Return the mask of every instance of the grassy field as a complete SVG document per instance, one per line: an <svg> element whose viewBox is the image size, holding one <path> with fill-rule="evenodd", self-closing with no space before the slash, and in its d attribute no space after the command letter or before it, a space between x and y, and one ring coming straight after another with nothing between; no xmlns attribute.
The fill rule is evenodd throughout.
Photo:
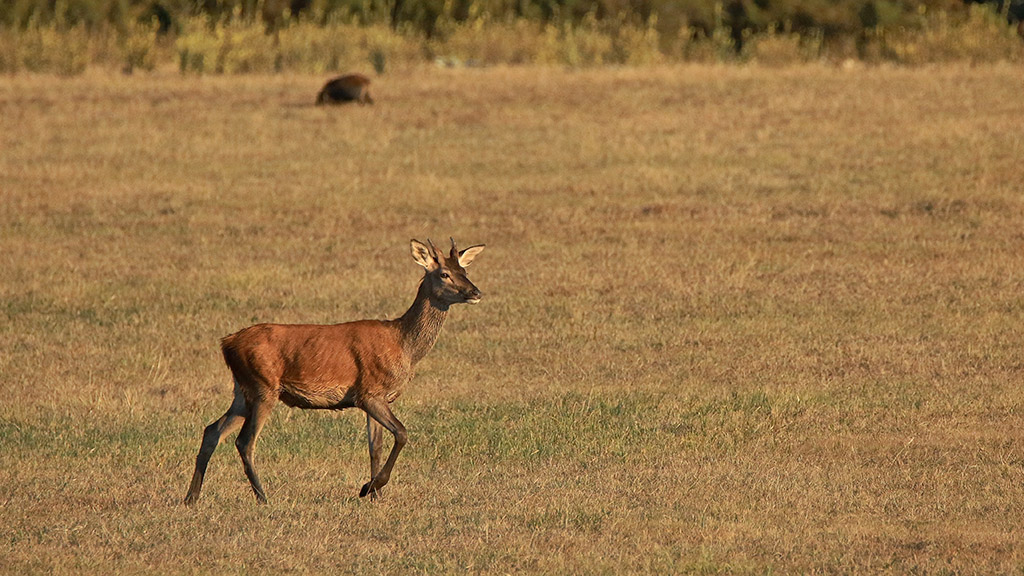
<svg viewBox="0 0 1024 576"><path fill-rule="evenodd" d="M376 107L313 108L322 77L306 76L183 77L176 74L0 77L0 572L7 574L490 573L1020 573L1024 567L1024 173L1024 75L1010 66L877 68L697 66L567 72L555 69L414 70L375 79ZM368 474L363 415L275 409L256 452L270 505L256 504L231 441L212 460L202 501L190 510L182 505L203 427L228 407L232 386L217 339L256 321L329 323L400 315L412 300L421 269L409 257L408 239L446 241L451 234L463 245L487 243L470 276L485 294L480 306L454 308L439 341L394 409L411 433L382 502L356 497Z"/></svg>

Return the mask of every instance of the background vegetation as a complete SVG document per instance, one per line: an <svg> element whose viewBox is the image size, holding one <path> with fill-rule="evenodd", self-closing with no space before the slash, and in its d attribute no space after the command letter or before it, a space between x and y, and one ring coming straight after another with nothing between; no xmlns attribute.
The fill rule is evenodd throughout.
<svg viewBox="0 0 1024 576"><path fill-rule="evenodd" d="M565 71L533 67L396 71L377 80L377 106L324 109L310 105L323 77L316 75L183 76L172 70L138 78L94 69L70 79L24 73L0 78L0 566L5 574L158 573L795 573L1013 573L1024 564L1024 387L1024 265L1022 76L1017 66L866 67L802 66L783 69L690 65ZM407 252L410 237L488 244L470 274L486 295L479 306L454 309L437 346L395 408L412 435L383 501L375 504L356 498L368 470L362 415L275 409L257 452L270 506L257 506L230 442L214 455L203 500L193 510L181 506L203 427L226 409L232 384L217 350L218 338L253 322L328 322L399 315L411 301L420 273Z"/></svg>
<svg viewBox="0 0 1024 576"><path fill-rule="evenodd" d="M73 76L93 64L129 71L172 65L187 73L303 72L320 73L351 69L387 70L433 62L449 65L538 64L578 67L609 64L646 65L670 62L756 62L779 65L818 60L843 61L850 59L907 64L956 61L984 62L1024 60L1024 42L1016 29L1024 16L1024 1L972 4L954 0L629 0L17 0L0 4L0 72L43 71Z"/></svg>

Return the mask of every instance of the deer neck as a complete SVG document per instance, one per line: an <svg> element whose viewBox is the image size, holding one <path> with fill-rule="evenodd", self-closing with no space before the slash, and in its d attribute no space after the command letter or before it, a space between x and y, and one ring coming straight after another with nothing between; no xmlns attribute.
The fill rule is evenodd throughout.
<svg viewBox="0 0 1024 576"><path fill-rule="evenodd" d="M424 357L433 347L440 332L448 312L449 304L435 301L430 298L430 293L426 278L420 284L416 298L410 308L399 320L404 350L414 364Z"/></svg>

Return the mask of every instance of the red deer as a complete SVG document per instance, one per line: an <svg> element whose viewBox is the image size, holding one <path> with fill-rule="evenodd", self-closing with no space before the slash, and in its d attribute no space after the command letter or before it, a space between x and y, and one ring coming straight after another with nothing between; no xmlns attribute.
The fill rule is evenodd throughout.
<svg viewBox="0 0 1024 576"><path fill-rule="evenodd" d="M365 320L332 325L256 324L221 339L222 354L234 378L234 399L225 414L205 428L193 476L184 504L190 505L198 500L209 460L217 447L228 434L240 429L235 443L247 477L259 503L268 502L253 465L254 448L261 430L277 400L293 408L338 410L355 407L366 412L371 478L360 490L360 496L374 499L388 482L397 457L407 442L407 431L388 406L397 398L413 375L415 365L433 348L451 304L480 302L481 292L467 277L465 269L484 248L481 244L459 251L453 238L449 256L432 246L411 240L412 258L426 270L414 301L404 316L390 321ZM393 433L394 443L385 463L381 464L383 430Z"/></svg>
<svg viewBox="0 0 1024 576"><path fill-rule="evenodd" d="M318 94L315 105L334 104L340 104L354 101L363 104L374 104L369 92L370 79L358 74L351 74L332 79L326 83Z"/></svg>

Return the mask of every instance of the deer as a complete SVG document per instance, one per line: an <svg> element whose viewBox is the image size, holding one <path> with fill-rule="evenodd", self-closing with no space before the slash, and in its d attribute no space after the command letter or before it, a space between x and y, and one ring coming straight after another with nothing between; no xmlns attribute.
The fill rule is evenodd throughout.
<svg viewBox="0 0 1024 576"><path fill-rule="evenodd" d="M467 277L466 268L485 247L481 243L459 251L453 238L448 256L428 241L426 245L414 239L411 243L412 258L425 270L413 303L401 317L391 320L362 320L330 325L262 323L250 326L221 339L222 355L234 379L233 399L225 414L204 429L191 483L184 502L188 507L198 501L210 458L225 437L237 430L236 445L245 473L258 502L265 505L268 501L254 466L255 446L261 431L277 401L299 409L341 410L355 407L366 413L371 479L362 486L358 495L376 500L389 481L397 459L408 440L406 428L389 407L397 399L414 374L414 368L434 346L452 304L477 304L482 293ZM382 465L384 430L393 435L393 447Z"/></svg>
<svg viewBox="0 0 1024 576"><path fill-rule="evenodd" d="M369 91L370 79L360 74L349 74L332 79L325 84L317 95L316 106L327 104L339 104L356 101L360 104L370 104L374 103Z"/></svg>

